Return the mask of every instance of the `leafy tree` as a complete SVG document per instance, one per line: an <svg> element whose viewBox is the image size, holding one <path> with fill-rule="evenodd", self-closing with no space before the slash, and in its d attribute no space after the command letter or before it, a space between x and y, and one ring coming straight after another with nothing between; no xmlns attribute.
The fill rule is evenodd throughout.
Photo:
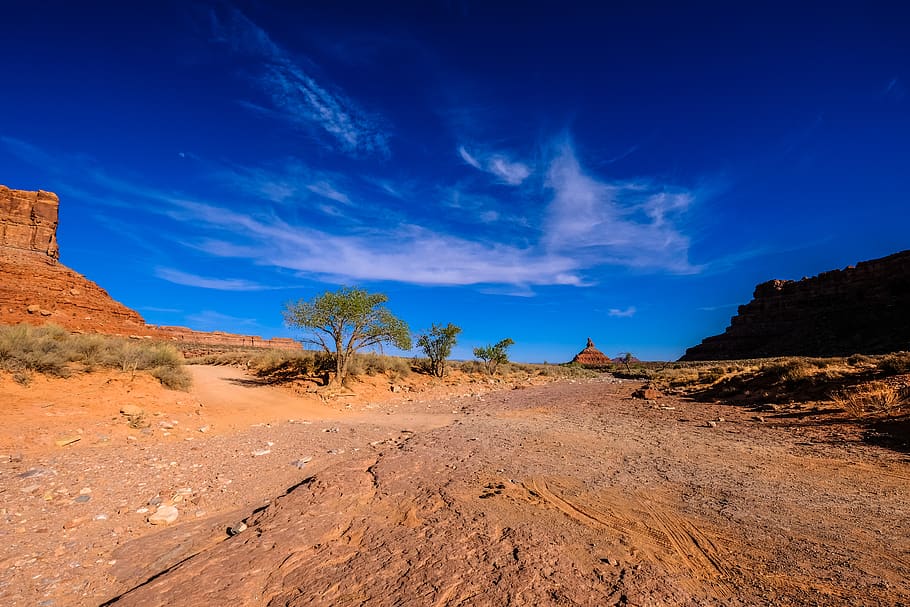
<svg viewBox="0 0 910 607"><path fill-rule="evenodd" d="M473 348L473 353L475 357L485 362L489 374L493 375L499 365L508 362L507 349L515 343L511 338L506 338L495 344L482 347Z"/></svg>
<svg viewBox="0 0 910 607"><path fill-rule="evenodd" d="M457 335L461 332L461 328L451 323L445 326L433 323L429 330L418 337L417 344L424 352L430 361L430 370L436 376L441 378L445 375L446 361L451 354L452 349L456 342Z"/></svg>
<svg viewBox="0 0 910 607"><path fill-rule="evenodd" d="M627 372L631 373L631 363L636 360L631 352L626 352L624 353L620 353L618 361L624 364L627 370Z"/></svg>
<svg viewBox="0 0 910 607"><path fill-rule="evenodd" d="M342 384L347 377L349 360L357 350L374 345L392 344L401 349L411 349L410 331L406 323L393 315L383 304L389 300L383 293L370 293L357 287L343 287L333 292L328 291L309 300L286 303L283 315L287 325L299 328L309 332L303 341L317 346L335 357L336 372L332 384Z"/></svg>

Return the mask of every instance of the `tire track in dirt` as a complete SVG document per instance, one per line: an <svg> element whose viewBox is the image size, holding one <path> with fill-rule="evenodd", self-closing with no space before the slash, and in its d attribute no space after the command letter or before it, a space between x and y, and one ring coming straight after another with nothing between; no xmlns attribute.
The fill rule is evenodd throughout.
<svg viewBox="0 0 910 607"><path fill-rule="evenodd" d="M731 572L713 541L693 523L650 500L646 500L633 496L600 496L598 508L566 494L556 481L536 478L522 484L531 500L556 508L571 518L589 527L610 529L623 535L638 549L645 553L653 560L667 565L676 562L678 571L692 577L686 584L690 591L698 593L707 583L718 598L729 598L733 596L733 589L728 581Z"/></svg>

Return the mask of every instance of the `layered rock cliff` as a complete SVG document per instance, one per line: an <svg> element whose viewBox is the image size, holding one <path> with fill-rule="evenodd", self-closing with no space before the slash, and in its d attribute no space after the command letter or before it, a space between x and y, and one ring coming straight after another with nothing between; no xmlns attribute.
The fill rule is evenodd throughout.
<svg viewBox="0 0 910 607"><path fill-rule="evenodd" d="M158 333L149 328L138 313L111 298L106 291L96 284L58 262L59 253L56 236L59 202L55 194L42 191L37 192L14 190L0 185L0 324L24 323L39 324L50 322L72 329L115 334L152 336Z"/></svg>
<svg viewBox="0 0 910 607"><path fill-rule="evenodd" d="M723 334L705 338L701 344L688 349L681 361L741 359L776 356L843 356L857 353L876 354L910 349L910 249L883 258L859 263L854 267L831 271L797 281L787 280L773 280L757 285L751 302L740 307Z"/></svg>
<svg viewBox="0 0 910 607"><path fill-rule="evenodd" d="M297 341L285 338L266 340L256 336L198 332L184 327L159 327L147 324L137 312L116 301L100 286L58 262L57 234L59 201L54 193L13 190L0 184L0 324L10 325L25 322L31 324L54 323L69 329L109 334L150 337L210 345L266 347L288 349L301 347Z"/></svg>
<svg viewBox="0 0 910 607"><path fill-rule="evenodd" d="M0 247L41 253L55 260L59 257L56 237L58 219L58 199L55 194L43 191L32 192L28 191L12 190L5 186L0 185Z"/></svg>

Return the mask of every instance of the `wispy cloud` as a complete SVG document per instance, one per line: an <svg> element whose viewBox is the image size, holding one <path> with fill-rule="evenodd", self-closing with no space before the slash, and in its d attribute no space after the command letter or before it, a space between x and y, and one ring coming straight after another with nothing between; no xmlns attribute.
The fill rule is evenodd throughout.
<svg viewBox="0 0 910 607"><path fill-rule="evenodd" d="M542 254L534 248L524 248L498 243L477 242L451 235L442 234L414 225L404 225L385 230L377 229L351 234L334 234L304 226L288 224L278 219L256 219L219 207L201 203L181 202L182 212L204 225L234 233L235 238L245 240L257 263L290 269L338 282L353 280L385 280L429 285L506 284L535 285L582 285L577 265L569 256ZM199 248L215 255L226 253L220 245L200 243Z"/></svg>
<svg viewBox="0 0 910 607"><path fill-rule="evenodd" d="M169 268L160 267L155 269L155 275L159 278L172 283L181 285L214 290L235 291L250 291L263 290L269 288L259 284L242 279L234 279L214 278L204 277Z"/></svg>
<svg viewBox="0 0 910 607"><path fill-rule="evenodd" d="M206 331L230 329L232 327L243 328L244 331L249 331L253 328L259 326L258 320L254 318L245 318L233 316L210 310L205 310L198 313L187 315L185 319L193 329Z"/></svg>
<svg viewBox="0 0 910 607"><path fill-rule="evenodd" d="M339 191L326 181L321 181L307 186L307 189L319 196L345 204L351 204L350 198L344 193Z"/></svg>
<svg viewBox="0 0 910 607"><path fill-rule="evenodd" d="M636 312L636 308L634 306L630 306L624 309L613 308L608 311L608 316L612 317L623 318L633 317Z"/></svg>
<svg viewBox="0 0 910 607"><path fill-rule="evenodd" d="M388 154L387 136L380 126L380 120L364 111L351 99L342 92L327 85L322 85L304 69L301 62L294 59L289 52L272 40L268 33L237 9L229 8L223 16L214 10L210 14L212 31L216 41L226 45L236 54L256 61L253 71L252 81L268 99L271 107L265 108L251 104L255 110L264 109L291 124L309 129L315 126L328 134L343 151L351 153L359 152Z"/></svg>
<svg viewBox="0 0 910 607"><path fill-rule="evenodd" d="M598 179L587 174L582 168L571 145L563 142L558 148L549 166L546 185L553 194L546 216L544 243L551 252L570 252L586 266L604 264L666 270L678 273L694 273L700 270L688 261L689 241L674 224L674 219L692 203L693 196L689 191L641 182L614 182Z"/></svg>
<svg viewBox="0 0 910 607"><path fill-rule="evenodd" d="M889 80L883 90L882 95L885 97L890 97L897 100L902 100L906 93L906 88L898 77L895 76Z"/></svg>
<svg viewBox="0 0 910 607"><path fill-rule="evenodd" d="M463 145L458 148L459 156L468 164L476 169L487 172L497 177L500 182L510 185L519 185L531 175L532 171L529 166L521 162L513 160L503 154L489 154L471 153Z"/></svg>
<svg viewBox="0 0 910 607"><path fill-rule="evenodd" d="M341 204L351 199L330 178L316 179L304 168L292 168L286 173L238 167L231 173L243 187L226 188L235 195L218 204L144 185L140 181L113 177L90 164L47 154L40 149L19 144L12 147L37 162L51 159L82 192L84 198L170 218L178 229L156 233L213 257L238 259L238 275L246 265L292 270L306 277L335 282L392 281L415 284L509 286L511 292L527 294L531 287L547 285L587 286L594 283L604 265L680 273L701 271L688 262L688 240L676 225L679 217L691 205L692 193L645 182L621 183L598 178L584 171L570 144L564 142L549 159L546 182L539 189L523 188L517 199L528 217L514 223L505 203L488 193L484 199L466 198L452 187L454 199L443 203L461 208L478 222L510 223L512 229L459 231L442 221L436 229L421 225L414 217L391 221L333 220L314 224L312 214L300 213L299 205L278 204L265 192L280 187ZM248 291L275 288L240 277L204 276L162 265L154 272L160 279L187 286L226 291ZM382 196L374 183L367 179L358 196ZM360 205L347 214L364 215Z"/></svg>

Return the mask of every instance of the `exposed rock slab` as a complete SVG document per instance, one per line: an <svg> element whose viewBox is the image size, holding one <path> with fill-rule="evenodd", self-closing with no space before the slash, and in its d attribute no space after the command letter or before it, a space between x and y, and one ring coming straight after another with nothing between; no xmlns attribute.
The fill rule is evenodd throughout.
<svg viewBox="0 0 910 607"><path fill-rule="evenodd" d="M858 353L876 354L910 349L910 249L883 258L859 263L854 267L831 271L797 281L789 280L773 280L757 285L751 302L740 307L723 334L706 338L701 344L688 349L682 360L722 360L780 356L843 356Z"/></svg>

